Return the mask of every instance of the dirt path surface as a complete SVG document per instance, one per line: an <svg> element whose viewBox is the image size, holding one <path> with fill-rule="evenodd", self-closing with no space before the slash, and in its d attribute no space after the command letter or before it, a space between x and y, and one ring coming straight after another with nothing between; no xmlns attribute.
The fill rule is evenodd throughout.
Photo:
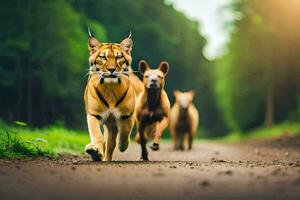
<svg viewBox="0 0 300 200"><path fill-rule="evenodd" d="M152 199L226 199L300 199L300 136L295 137L286 137L270 140L245 142L237 144L197 143L192 151L180 152L173 151L170 144L162 144L161 152L150 152L150 162L143 162L137 161L139 157L139 146L132 143L125 153L116 152L114 157L117 161L106 163L92 163L88 157L62 156L57 159L44 158L20 160L0 160L0 199L106 199Z"/></svg>

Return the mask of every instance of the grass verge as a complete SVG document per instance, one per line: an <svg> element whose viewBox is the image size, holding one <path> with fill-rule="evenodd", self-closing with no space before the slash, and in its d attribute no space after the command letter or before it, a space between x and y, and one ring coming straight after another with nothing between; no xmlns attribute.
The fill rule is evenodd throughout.
<svg viewBox="0 0 300 200"><path fill-rule="evenodd" d="M279 124L274 126L270 128L259 128L246 132L237 132L231 133L223 137L215 139L217 140L215 141L227 142L231 143L236 142L243 140L250 139L262 139L266 138L277 137L283 135L291 135L300 134L300 123L292 122L287 122L285 123Z"/></svg>
<svg viewBox="0 0 300 200"><path fill-rule="evenodd" d="M26 127L25 124L18 122L14 125L8 125L0 121L0 158L16 158L30 156L49 156L54 157L59 153L76 154L80 154L84 153L84 147L89 141L89 135L85 132L70 130L61 127L53 126L47 128L37 129L31 129Z"/></svg>
<svg viewBox="0 0 300 200"><path fill-rule="evenodd" d="M37 129L31 129L27 127L25 123L17 122L13 125L8 125L0 121L0 158L14 158L30 156L55 156L59 153L76 154L84 154L84 146L89 143L89 137L87 131L76 131L57 126L52 126L47 128ZM271 128L260 128L244 133L239 132L233 133L221 138L211 139L205 139L197 138L195 142L221 142L232 143L247 139L266 138L278 136L285 134L291 135L299 133L300 135L300 123L282 123L284 124L277 125ZM163 138L162 143L167 143L171 142L170 138Z"/></svg>
<svg viewBox="0 0 300 200"><path fill-rule="evenodd" d="M39 156L52 156L53 154L50 149L45 148L38 144L38 142L33 140L29 140L25 141L21 139L15 134L7 130L5 132L3 131L0 132L0 158L15 158L27 156L32 156L30 157Z"/></svg>

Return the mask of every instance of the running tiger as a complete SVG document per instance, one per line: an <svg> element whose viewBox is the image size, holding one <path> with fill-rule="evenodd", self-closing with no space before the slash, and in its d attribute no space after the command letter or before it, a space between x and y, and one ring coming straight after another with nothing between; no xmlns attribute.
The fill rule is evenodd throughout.
<svg viewBox="0 0 300 200"><path fill-rule="evenodd" d="M118 143L118 147L121 152L124 152L127 148L129 144L129 138L134 122L134 112L136 95L139 91L139 79L131 71L130 65L132 60L131 53L133 42L130 37L123 40L120 44L116 43L100 43L89 31L88 46L90 54L89 61L90 66L89 77L84 94L85 109L86 111L88 128L91 142L85 146L85 150L91 157L95 161L111 161L116 144ZM99 126L103 127L103 134Z"/></svg>

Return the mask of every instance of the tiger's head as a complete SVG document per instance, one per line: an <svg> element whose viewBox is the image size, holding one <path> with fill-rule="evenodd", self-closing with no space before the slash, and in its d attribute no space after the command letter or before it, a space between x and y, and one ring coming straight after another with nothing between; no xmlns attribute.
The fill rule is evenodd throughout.
<svg viewBox="0 0 300 200"><path fill-rule="evenodd" d="M131 53L133 42L131 38L131 34L120 43L102 43L97 40L89 30L88 46L90 54L89 61L90 69L89 74L91 75L95 74L99 76L100 83L107 82L118 82L122 76L128 76L128 69L130 65L132 60Z"/></svg>

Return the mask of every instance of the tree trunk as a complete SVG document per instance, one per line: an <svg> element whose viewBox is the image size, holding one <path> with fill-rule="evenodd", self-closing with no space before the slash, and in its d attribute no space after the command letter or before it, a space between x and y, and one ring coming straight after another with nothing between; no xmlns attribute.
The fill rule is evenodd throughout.
<svg viewBox="0 0 300 200"><path fill-rule="evenodd" d="M32 110L33 112L32 107L33 109L32 104L33 97L32 99L33 94L32 83L33 82L32 69L31 63L29 63L27 75L28 75L27 78L28 78L27 81L27 120L28 124L32 125L33 120L32 117Z"/></svg>
<svg viewBox="0 0 300 200"><path fill-rule="evenodd" d="M269 128L273 126L274 122L274 88L273 83L270 83L268 87L267 93L266 96L266 103L265 120L265 126Z"/></svg>

